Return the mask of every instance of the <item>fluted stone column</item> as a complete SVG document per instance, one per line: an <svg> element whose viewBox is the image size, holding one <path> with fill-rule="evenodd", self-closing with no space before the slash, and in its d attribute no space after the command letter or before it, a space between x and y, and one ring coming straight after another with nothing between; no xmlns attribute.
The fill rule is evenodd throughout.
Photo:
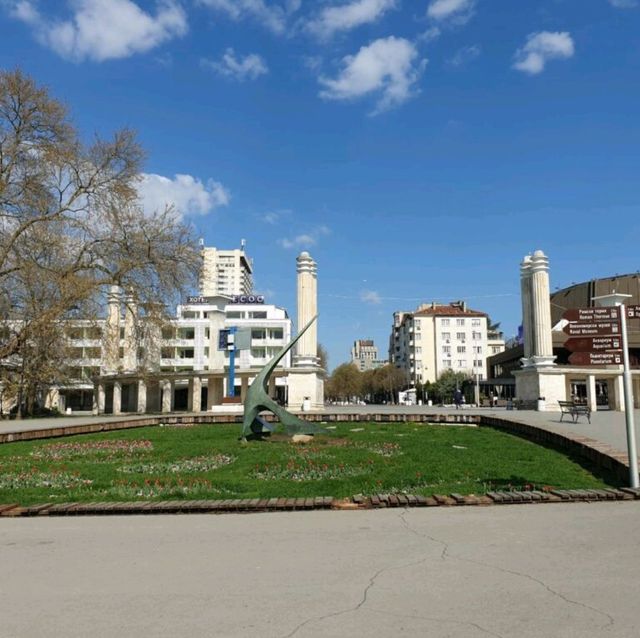
<svg viewBox="0 0 640 638"><path fill-rule="evenodd" d="M111 286L107 298L107 314L103 338L104 356L104 374L113 374L117 372L119 365L120 320L120 291L119 286Z"/></svg>
<svg viewBox="0 0 640 638"><path fill-rule="evenodd" d="M166 379L162 381L162 413L171 412L173 400L173 389L174 381Z"/></svg>
<svg viewBox="0 0 640 638"><path fill-rule="evenodd" d="M531 297L531 258L528 254L524 258L520 266L521 290L522 316L523 337L524 357L522 361L524 367L531 365L531 357L533 353L532 342L532 320Z"/></svg>
<svg viewBox="0 0 640 638"><path fill-rule="evenodd" d="M536 367L554 365L554 360L551 327L549 272L549 262L542 250L536 250L533 255L530 262L531 282L531 314L533 321L532 329L533 347L531 355L533 363Z"/></svg>
<svg viewBox="0 0 640 638"><path fill-rule="evenodd" d="M308 252L304 251L297 258L297 328L299 333L317 313L317 265ZM317 349L317 324L315 321L298 342L294 362L294 366L318 366Z"/></svg>
<svg viewBox="0 0 640 638"><path fill-rule="evenodd" d="M137 307L132 295L128 294L124 301L124 348L123 367L125 371L131 372L137 370Z"/></svg>

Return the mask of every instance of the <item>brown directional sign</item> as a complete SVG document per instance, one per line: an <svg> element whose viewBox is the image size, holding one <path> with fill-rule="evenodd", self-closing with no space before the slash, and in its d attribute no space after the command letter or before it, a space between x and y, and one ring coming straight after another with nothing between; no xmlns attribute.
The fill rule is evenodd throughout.
<svg viewBox="0 0 640 638"><path fill-rule="evenodd" d="M628 305L630 306L626 306L626 310L627 318L632 319L640 319L640 305Z"/></svg>
<svg viewBox="0 0 640 638"><path fill-rule="evenodd" d="M571 337L590 337L612 335L619 335L621 332L620 323L617 319L611 321L575 322L569 323L563 327L563 332Z"/></svg>
<svg viewBox="0 0 640 638"><path fill-rule="evenodd" d="M582 366L603 365L622 365L623 361L622 352L575 352L569 356L569 362L574 365Z"/></svg>
<svg viewBox="0 0 640 638"><path fill-rule="evenodd" d="M596 336L594 337L572 337L566 340L564 345L570 352L596 352L617 351L621 352L622 344L622 340L621 336Z"/></svg>
<svg viewBox="0 0 640 638"><path fill-rule="evenodd" d="M616 307L595 307L593 308L575 308L566 310L563 314L562 318L572 322L575 321L584 321L591 322L615 320L619 319L619 309Z"/></svg>

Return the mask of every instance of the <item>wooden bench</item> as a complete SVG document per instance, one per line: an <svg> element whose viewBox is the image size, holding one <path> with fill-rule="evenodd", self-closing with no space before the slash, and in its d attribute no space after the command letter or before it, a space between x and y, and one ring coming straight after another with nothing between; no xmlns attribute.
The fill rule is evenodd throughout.
<svg viewBox="0 0 640 638"><path fill-rule="evenodd" d="M561 412L561 422L565 414L569 414L572 418L573 422L577 422L580 416L586 416L590 424L590 418L591 410L587 404L572 402L574 401L558 401Z"/></svg>

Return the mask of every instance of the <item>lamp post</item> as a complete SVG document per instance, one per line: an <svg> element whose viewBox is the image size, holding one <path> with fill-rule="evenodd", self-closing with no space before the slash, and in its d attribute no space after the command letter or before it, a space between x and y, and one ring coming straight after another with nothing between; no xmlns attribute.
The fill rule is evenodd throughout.
<svg viewBox="0 0 640 638"><path fill-rule="evenodd" d="M630 486L634 488L639 487L638 466L635 433L633 393L628 348L628 340L627 336L625 300L633 296L629 294L615 293L591 298L598 306L609 307L615 306L619 309L621 326L623 358L623 382L627 444L629 461L630 481Z"/></svg>

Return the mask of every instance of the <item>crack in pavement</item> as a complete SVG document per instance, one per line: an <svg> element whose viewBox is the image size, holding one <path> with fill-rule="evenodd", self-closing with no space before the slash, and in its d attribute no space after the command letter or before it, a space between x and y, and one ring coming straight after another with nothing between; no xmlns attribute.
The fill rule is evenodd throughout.
<svg viewBox="0 0 640 638"><path fill-rule="evenodd" d="M370 612L373 613L401 618L424 620L431 622L468 626L475 628L482 632L495 637L496 638L504 638L502 635L495 633L476 623L469 621L463 621L418 615L408 614L402 614L379 610L377 609L371 609Z"/></svg>
<svg viewBox="0 0 640 638"><path fill-rule="evenodd" d="M286 634L283 638L290 638L295 635L298 631L308 624L315 621L320 622L330 618L339 616L348 613L358 611L367 601L369 592L376 583L376 581L380 576L389 571L406 568L418 565L426 561L427 557L418 560L399 565L393 565L379 569L369 580L368 584L363 591L362 598L359 603L351 607L319 616L311 617L297 625L290 633Z"/></svg>
<svg viewBox="0 0 640 638"><path fill-rule="evenodd" d="M551 594L559 598L568 604L575 605L594 612L607 618L608 622L600 627L606 630L615 624L615 619L608 613L592 606L571 599L550 587L547 583L531 575L473 559L453 555L449 553L449 544L441 540L424 533L419 532L411 527L404 516L410 512L406 507L399 517L406 529L419 536L426 538L443 546L443 550L441 556L442 560L451 559L474 564L523 578L527 579L539 585Z"/></svg>

